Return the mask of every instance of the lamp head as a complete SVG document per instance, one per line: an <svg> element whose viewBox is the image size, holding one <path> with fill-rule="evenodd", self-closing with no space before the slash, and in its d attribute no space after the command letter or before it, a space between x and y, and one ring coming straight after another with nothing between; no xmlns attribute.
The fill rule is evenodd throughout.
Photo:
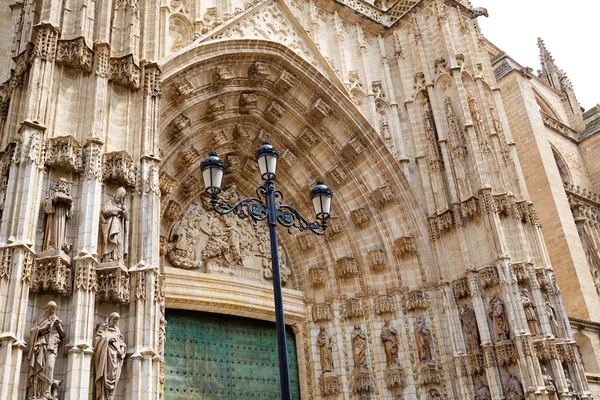
<svg viewBox="0 0 600 400"><path fill-rule="evenodd" d="M311 201L312 201L316 217L319 220L324 221L330 218L331 203L333 196L333 191L322 182L317 182L317 185L311 189L310 194Z"/></svg>
<svg viewBox="0 0 600 400"><path fill-rule="evenodd" d="M255 151L255 157L259 167L262 179L267 180L274 180L276 177L276 173L277 161L279 157L278 151L266 141Z"/></svg>
<svg viewBox="0 0 600 400"><path fill-rule="evenodd" d="M207 158L201 163L201 167L205 188L205 192L213 198L221 192L221 186L224 172L226 168L226 164L219 158L215 152L211 152Z"/></svg>

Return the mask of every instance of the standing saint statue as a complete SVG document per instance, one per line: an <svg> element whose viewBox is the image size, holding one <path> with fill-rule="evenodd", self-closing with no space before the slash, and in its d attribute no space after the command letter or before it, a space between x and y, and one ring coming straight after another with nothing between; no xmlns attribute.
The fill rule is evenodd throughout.
<svg viewBox="0 0 600 400"><path fill-rule="evenodd" d="M556 312L554 307L547 298L545 302L546 312L551 329L553 335L558 338L559 336L559 327L558 325Z"/></svg>
<svg viewBox="0 0 600 400"><path fill-rule="evenodd" d="M524 393L522 385L516 375L509 373L509 378L505 385L504 390L506 400L524 400Z"/></svg>
<svg viewBox="0 0 600 400"><path fill-rule="evenodd" d="M126 191L122 186L116 192L114 196L105 203L101 212L100 218L100 222L102 241L102 251L101 262L123 261L127 254L128 248L128 242L129 214L124 202Z"/></svg>
<svg viewBox="0 0 600 400"><path fill-rule="evenodd" d="M545 365L542 365L541 367L543 379L546 391L549 395L550 400L551 399L556 399L557 389L555 382L551 375L549 374L547 369Z"/></svg>
<svg viewBox="0 0 600 400"><path fill-rule="evenodd" d="M319 348L320 359L321 369L322 373L333 372L334 368L333 363L333 350L332 352L333 342L332 337L328 334L325 327L321 325L319 333L317 337L317 344Z"/></svg>
<svg viewBox="0 0 600 400"><path fill-rule="evenodd" d="M119 380L127 349L124 339L117 325L120 318L119 313L113 312L108 319L108 323L100 325L95 335L94 344L94 362L96 393L96 400L113 400L115 397L115 390Z"/></svg>
<svg viewBox="0 0 600 400"><path fill-rule="evenodd" d="M395 365L399 364L398 359L398 352L399 348L398 333L396 329L390 326L390 321L386 320L383 328L381 334L381 339L383 343L385 352L387 365Z"/></svg>
<svg viewBox="0 0 600 400"><path fill-rule="evenodd" d="M59 343L65 336L65 331L61 321L56 314L57 304L53 301L49 301L46 307L46 315L38 324L31 329L28 356L28 371L27 375L28 379L29 398L55 400L57 399L56 392L59 382L54 381L54 372Z"/></svg>
<svg viewBox="0 0 600 400"><path fill-rule="evenodd" d="M509 327L504 308L504 305L500 297L495 293L489 301L489 306L488 313L492 319L493 326L493 330L495 334L496 341L510 340L510 336Z"/></svg>
<svg viewBox="0 0 600 400"><path fill-rule="evenodd" d="M537 325L537 317L534 304L531 300L527 289L523 289L521 292L521 298L523 306L529 329L532 335L538 335L539 333Z"/></svg>
<svg viewBox="0 0 600 400"><path fill-rule="evenodd" d="M415 332L416 339L420 360L428 362L432 361L431 340L430 335L430 331L427 325L427 321L425 316L421 316L418 324L416 325Z"/></svg>
<svg viewBox="0 0 600 400"><path fill-rule="evenodd" d="M478 328L475 311L470 306L465 306L460 315L460 319L462 323L467 342L468 350L478 352L481 350L480 345L480 334Z"/></svg>
<svg viewBox="0 0 600 400"><path fill-rule="evenodd" d="M359 324L355 324L354 329L352 333L352 342L354 358L354 367L357 369L367 369L366 354L366 350L367 346L366 341L366 337L365 333L361 329Z"/></svg>
<svg viewBox="0 0 600 400"><path fill-rule="evenodd" d="M491 400L491 393L489 387L480 379L478 379L476 385L476 393L475 400Z"/></svg>
<svg viewBox="0 0 600 400"><path fill-rule="evenodd" d="M73 213L72 199L70 193L68 181L64 178L60 178L52 189L48 192L46 197L43 202L43 208L46 215L45 226L45 233L42 251L51 250L61 250L67 254L71 248L67 242L67 220L71 218Z"/></svg>

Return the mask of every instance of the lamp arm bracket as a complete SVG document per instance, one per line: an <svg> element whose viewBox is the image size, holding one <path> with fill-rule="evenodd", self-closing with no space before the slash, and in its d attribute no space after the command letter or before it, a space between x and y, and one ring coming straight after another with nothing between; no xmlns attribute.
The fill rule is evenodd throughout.
<svg viewBox="0 0 600 400"><path fill-rule="evenodd" d="M245 198L232 205L224 201L215 199L211 199L211 205L216 212L221 215L226 215L232 213L243 219L250 217L253 221L254 224L267 218L267 208L263 200L259 198L249 197L251 198Z"/></svg>
<svg viewBox="0 0 600 400"><path fill-rule="evenodd" d="M318 222L309 222L295 209L291 206L279 204L277 208L277 220L279 224L287 228L289 233L292 233L292 228L296 228L300 231L309 230L318 235L323 235L326 230L326 222L322 221L320 225Z"/></svg>

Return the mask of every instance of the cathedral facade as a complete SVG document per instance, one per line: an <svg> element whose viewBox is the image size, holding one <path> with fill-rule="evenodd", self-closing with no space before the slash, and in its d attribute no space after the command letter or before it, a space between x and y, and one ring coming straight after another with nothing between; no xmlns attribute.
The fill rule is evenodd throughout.
<svg viewBox="0 0 600 400"><path fill-rule="evenodd" d="M266 226L213 212L205 197L200 162L213 150L228 164L221 198L231 202L254 194L260 178L254 152L266 139L281 152L276 183L287 201L307 217L313 214L308 192L317 181L324 181L336 192L326 236L279 230L279 247L293 399L592 399L595 383L593 365L598 345L598 244L597 195L600 173L582 172L553 153L549 141L557 140L556 154L578 154L594 172L595 111L582 114L566 77L542 45L542 70L537 77L484 39L476 20L488 12L463 0L399 0L390 4L357 0L65 0L28 0L0 3L0 30L7 41L0 52L0 245L0 399L119 399L154 400L279 398L274 330L273 277ZM561 223L553 226L552 198Z"/></svg>

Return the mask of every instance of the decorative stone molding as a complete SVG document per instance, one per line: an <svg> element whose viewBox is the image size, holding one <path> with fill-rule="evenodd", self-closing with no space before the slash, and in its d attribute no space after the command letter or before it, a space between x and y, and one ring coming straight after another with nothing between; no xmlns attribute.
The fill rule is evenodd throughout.
<svg viewBox="0 0 600 400"><path fill-rule="evenodd" d="M517 360L515 351L515 347L513 343L509 341L505 342L500 342L496 344L497 355L500 365L507 367L516 364Z"/></svg>
<svg viewBox="0 0 600 400"><path fill-rule="evenodd" d="M157 63L148 63L144 65L144 81L143 85L144 89L144 95L156 98L160 97L162 94L161 86L162 82L161 77L162 73Z"/></svg>
<svg viewBox="0 0 600 400"><path fill-rule="evenodd" d="M406 236L398 238L394 242L394 249L398 257L404 257L402 256L413 254L417 252L416 244L415 240L413 236Z"/></svg>
<svg viewBox="0 0 600 400"><path fill-rule="evenodd" d="M159 186L162 197L169 196L167 195L171 194L178 184L178 181L171 176L165 171L162 171L159 176Z"/></svg>
<svg viewBox="0 0 600 400"><path fill-rule="evenodd" d="M179 218L181 211L181 205L177 202L173 200L170 200L164 212L164 216L170 220L173 221L177 220Z"/></svg>
<svg viewBox="0 0 600 400"><path fill-rule="evenodd" d="M74 172L80 172L83 167L82 147L78 141L74 137L69 135L69 136L54 137L49 139L47 143L46 156L45 164L49 166L58 169Z"/></svg>
<svg viewBox="0 0 600 400"><path fill-rule="evenodd" d="M406 387L407 384L403 368L398 365L388 365L385 370L385 380L387 389L401 388Z"/></svg>
<svg viewBox="0 0 600 400"><path fill-rule="evenodd" d="M140 84L141 68L136 64L132 54L130 54L125 56L116 58L110 58L107 78L114 83L135 89L140 89Z"/></svg>
<svg viewBox="0 0 600 400"><path fill-rule="evenodd" d="M84 258L77 258L76 256L75 260L75 269L74 290L97 291L97 277L96 273L97 261L90 257Z"/></svg>
<svg viewBox="0 0 600 400"><path fill-rule="evenodd" d="M318 141L317 137L309 128L305 128L303 132L298 136L298 140L302 147L310 148L315 145Z"/></svg>
<svg viewBox="0 0 600 400"><path fill-rule="evenodd" d="M227 166L230 171L237 171L239 168L240 161L238 156L232 155L228 155L227 158Z"/></svg>
<svg viewBox="0 0 600 400"><path fill-rule="evenodd" d="M288 92L296 83L296 79L294 75L283 69L276 80L275 79L274 85L275 89L282 94Z"/></svg>
<svg viewBox="0 0 600 400"><path fill-rule="evenodd" d="M177 133L181 135L186 135L190 130L191 121L190 120L186 115L180 114L174 119L172 123L173 127L173 130Z"/></svg>
<svg viewBox="0 0 600 400"><path fill-rule="evenodd" d="M487 344L489 345L483 347L484 362L485 368L496 368L496 360L494 351L494 347L490 344Z"/></svg>
<svg viewBox="0 0 600 400"><path fill-rule="evenodd" d="M277 102L276 101L272 101L265 111L265 118L272 123L275 123L279 121L283 116L285 112L285 110L283 106Z"/></svg>
<svg viewBox="0 0 600 400"><path fill-rule="evenodd" d="M576 356L577 352L577 346L575 342L564 342L560 343L556 343L556 347L559 359L563 362L568 363L575 363L577 360Z"/></svg>
<svg viewBox="0 0 600 400"><path fill-rule="evenodd" d="M197 149L193 146L188 146L183 148L178 155L178 159L180 164L184 167L188 167L193 164L200 160L200 154Z"/></svg>
<svg viewBox="0 0 600 400"><path fill-rule="evenodd" d="M307 233L300 233L302 234L298 234L296 238L301 249L301 250L305 251L310 250L314 248L313 238L311 234Z"/></svg>
<svg viewBox="0 0 600 400"><path fill-rule="evenodd" d="M258 170L258 165L254 160L248 159L247 159L244 166L242 170L242 175L247 178L252 178Z"/></svg>
<svg viewBox="0 0 600 400"><path fill-rule="evenodd" d="M554 339L544 339L540 340L535 340L533 343L536 354L539 360L543 361L560 359L560 355L555 341Z"/></svg>
<svg viewBox="0 0 600 400"><path fill-rule="evenodd" d="M342 151L343 157L348 161L353 161L362 154L365 150L363 143L357 138L352 138L344 147Z"/></svg>
<svg viewBox="0 0 600 400"><path fill-rule="evenodd" d="M541 226L539 219L532 202L525 200L520 201L516 202L516 206L518 214L522 222L525 223L529 222L531 224L537 226Z"/></svg>
<svg viewBox="0 0 600 400"><path fill-rule="evenodd" d="M174 81L173 86L175 90L175 93L173 97L174 100L178 105L192 96L195 88L186 77L180 76Z"/></svg>
<svg viewBox="0 0 600 400"><path fill-rule="evenodd" d="M242 92L239 97L238 103L240 112L247 113L251 111L256 110L257 108L258 97L255 92Z"/></svg>
<svg viewBox="0 0 600 400"><path fill-rule="evenodd" d="M222 115L226 112L227 106L225 102L224 102L221 98L217 97L208 100L207 111L207 113L208 117L213 118Z"/></svg>
<svg viewBox="0 0 600 400"><path fill-rule="evenodd" d="M250 135L247 130L244 124L236 124L233 129L232 134L233 140L239 143L243 143L249 141L250 139Z"/></svg>
<svg viewBox="0 0 600 400"><path fill-rule="evenodd" d="M377 249L368 252L367 257L370 268L374 270L380 270L386 267L387 263L385 255L385 251L382 249Z"/></svg>
<svg viewBox="0 0 600 400"><path fill-rule="evenodd" d="M225 132L225 129L217 129L212 132L213 143L215 147L221 147L228 143L229 142L229 138L227 136Z"/></svg>
<svg viewBox="0 0 600 400"><path fill-rule="evenodd" d="M452 229L454 225L455 219L453 218L453 214L451 210L447 210L439 215L432 216L427 218L429 236L431 241L436 241L441 237L441 233L448 230Z"/></svg>
<svg viewBox="0 0 600 400"><path fill-rule="evenodd" d="M70 258L64 252L55 250L50 250L42 253L35 260L35 264L31 279L30 290L33 292L45 292L56 293L65 296L69 296L71 289L71 277Z"/></svg>
<svg viewBox="0 0 600 400"><path fill-rule="evenodd" d="M248 69L248 77L253 80L261 82L267 79L270 73L270 70L268 65L266 62L257 60L252 62L252 63Z"/></svg>
<svg viewBox="0 0 600 400"><path fill-rule="evenodd" d="M360 208L353 210L350 212L350 216L354 224L358 227L362 226L370 221L370 214L367 208L365 207L360 207Z"/></svg>
<svg viewBox="0 0 600 400"><path fill-rule="evenodd" d="M335 267L336 275L342 278L348 278L353 276L358 273L358 268L357 263L355 258L351 257L344 257L337 260Z"/></svg>
<svg viewBox="0 0 600 400"><path fill-rule="evenodd" d="M335 186L339 185L344 181L347 176L345 169L341 165L337 164L327 173L328 181L332 181Z"/></svg>
<svg viewBox="0 0 600 400"><path fill-rule="evenodd" d="M441 382L441 374L438 367L435 363L425 363L418 366L417 377L417 381L420 386L425 386L429 385L438 384Z"/></svg>
<svg viewBox="0 0 600 400"><path fill-rule="evenodd" d="M167 254L168 250L168 240L166 236L161 235L160 238L160 243L159 254L160 256L164 256Z"/></svg>
<svg viewBox="0 0 600 400"><path fill-rule="evenodd" d="M201 190L203 185L202 184L199 179L192 175L191 174L185 181L182 186L183 186L183 195L188 198L193 196L197 194Z"/></svg>
<svg viewBox="0 0 600 400"><path fill-rule="evenodd" d="M330 106L326 102L319 97L315 102L312 103L307 112L306 117L309 123L314 124L312 125L319 124L326 117L330 116L332 111Z"/></svg>
<svg viewBox="0 0 600 400"><path fill-rule="evenodd" d="M452 286L454 297L457 299L461 299L466 298L471 296L471 294L469 286L468 278L464 277L466 278L461 278L457 279L452 282Z"/></svg>
<svg viewBox="0 0 600 400"><path fill-rule="evenodd" d="M499 277L497 269L495 265L490 265L484 267L479 270L479 277L481 284L483 288L489 288L498 285L499 281Z"/></svg>
<svg viewBox="0 0 600 400"><path fill-rule="evenodd" d="M130 283L130 276L123 262L114 262L102 263L96 268L97 276L97 283L98 287L96 297L96 299L100 301L125 304L129 303Z"/></svg>
<svg viewBox="0 0 600 400"><path fill-rule="evenodd" d="M483 372L484 372L485 368L484 357L482 353L478 352L479 353L473 353L468 355L468 360L469 368L471 372L471 374L479 374Z"/></svg>
<svg viewBox="0 0 600 400"><path fill-rule="evenodd" d="M429 302L427 296L425 292L421 290L413 290L406 293L403 297L403 305L406 311L425 310L429 306Z"/></svg>
<svg viewBox="0 0 600 400"><path fill-rule="evenodd" d="M516 277L519 284L524 284L528 283L530 279L528 271L533 268L533 263L520 262L518 263L512 263L511 266L513 272Z"/></svg>
<svg viewBox="0 0 600 400"><path fill-rule="evenodd" d="M317 266L318 267L313 267L309 268L309 277L312 285L315 287L321 286L325 284L327 275L327 272L325 267Z"/></svg>
<svg viewBox="0 0 600 400"><path fill-rule="evenodd" d="M220 64L214 67L212 72L212 76L213 82L215 86L222 86L230 84L235 78L235 76L229 66L224 64Z"/></svg>
<svg viewBox="0 0 600 400"><path fill-rule="evenodd" d="M346 299L343 303L343 314L345 318L351 318L362 317L365 315L363 299L359 298L353 297L352 298Z"/></svg>
<svg viewBox="0 0 600 400"><path fill-rule="evenodd" d="M46 23L42 23L34 27L33 58L38 58L45 61L53 61L55 57L56 53L57 41L59 33L58 29L50 24Z"/></svg>
<svg viewBox="0 0 600 400"><path fill-rule="evenodd" d="M390 294L385 294L381 295L375 297L375 311L378 316L385 313L394 313L394 296Z"/></svg>
<svg viewBox="0 0 600 400"><path fill-rule="evenodd" d="M312 308L312 312L313 322L330 321L332 318L332 311L330 303L317 303L319 304L314 304Z"/></svg>
<svg viewBox="0 0 600 400"><path fill-rule="evenodd" d="M82 70L88 73L92 71L92 67L93 51L86 45L84 36L70 40L58 40L57 45L56 62L69 67Z"/></svg>
<svg viewBox="0 0 600 400"><path fill-rule="evenodd" d="M0 279L6 280L10 280L12 273L12 259L14 251L14 248L10 247L5 247L0 250Z"/></svg>
<svg viewBox="0 0 600 400"><path fill-rule="evenodd" d="M535 273L536 280L540 288L545 291L546 291L552 288L551 287L550 281L548 278L548 274L546 269L542 267L543 268L538 268L534 269Z"/></svg>
<svg viewBox="0 0 600 400"><path fill-rule="evenodd" d="M100 181L102 180L103 158L102 145L104 144L98 139L89 139L83 148L82 154L83 162L83 174L82 178L85 180L93 180Z"/></svg>
<svg viewBox="0 0 600 400"><path fill-rule="evenodd" d="M104 181L116 181L122 185L131 187L135 186L136 178L136 169L134 166L133 160L126 150L114 152L105 153L103 159L103 164L102 175Z"/></svg>
<svg viewBox="0 0 600 400"><path fill-rule="evenodd" d="M320 390L322 396L329 396L336 395L340 394L340 386L338 377L332 372L328 372L323 374L319 380Z"/></svg>
<svg viewBox="0 0 600 400"><path fill-rule="evenodd" d="M351 391L354 393L366 393L371 392L374 388L373 376L370 370L366 369L356 369L352 372L351 379Z"/></svg>
<svg viewBox="0 0 600 400"><path fill-rule="evenodd" d="M328 227L326 234L327 237L334 237L345 231L345 227L342 221L339 217L332 217L327 221Z"/></svg>
<svg viewBox="0 0 600 400"><path fill-rule="evenodd" d="M371 199L376 207L382 207L386 204L393 201L396 197L389 183L385 183L371 193Z"/></svg>

